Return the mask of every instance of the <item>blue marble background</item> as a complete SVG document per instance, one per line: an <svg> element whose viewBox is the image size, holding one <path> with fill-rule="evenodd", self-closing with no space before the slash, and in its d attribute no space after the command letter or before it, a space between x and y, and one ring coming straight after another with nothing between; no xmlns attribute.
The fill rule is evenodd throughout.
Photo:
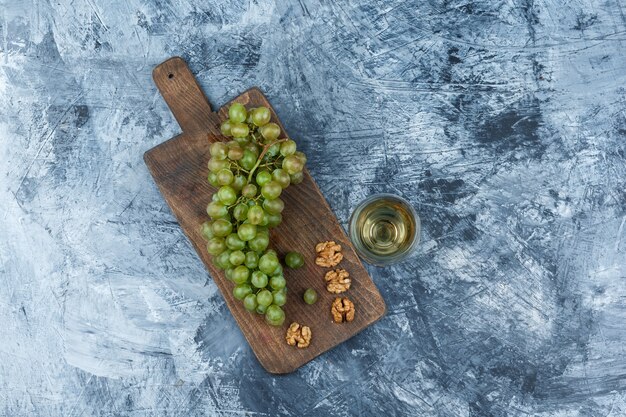
<svg viewBox="0 0 626 417"><path fill-rule="evenodd" d="M260 0L223 2L208 0L17 0L0 4L0 416L529 416L626 416L626 5L620 0L397 1ZM392 268L368 268L388 303L388 313L378 324L288 376L270 376L259 366L208 274L183 235L143 164L142 153L180 131L152 82L151 68L174 54L187 59L215 108L255 84L266 92L288 130L309 156L309 169L344 226L354 205L374 191L399 193L413 203L423 219L422 244L408 262Z"/></svg>

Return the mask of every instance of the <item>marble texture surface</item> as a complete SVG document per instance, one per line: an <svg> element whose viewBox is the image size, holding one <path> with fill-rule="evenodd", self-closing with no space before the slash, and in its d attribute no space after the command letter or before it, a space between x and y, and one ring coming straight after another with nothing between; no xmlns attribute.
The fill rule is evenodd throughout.
<svg viewBox="0 0 626 417"><path fill-rule="evenodd" d="M626 6L622 0L397 1L259 0L244 1L180 0L7 0L0 2L0 410L2 416L515 416L625 416L626 410ZM151 68L173 54L186 58L216 108L250 86L262 87L291 135L308 154L310 170L343 225L362 198L379 191L398 193L412 202L423 219L422 244L408 262L389 268L368 267L388 304L388 313L379 323L292 374L272 377L259 366L214 285L155 187L141 158L144 151L178 133L178 126L151 81Z"/></svg>

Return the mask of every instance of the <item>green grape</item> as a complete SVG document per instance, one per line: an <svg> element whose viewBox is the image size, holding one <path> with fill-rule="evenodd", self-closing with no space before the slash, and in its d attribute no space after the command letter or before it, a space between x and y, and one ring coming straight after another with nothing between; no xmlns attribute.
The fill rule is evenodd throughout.
<svg viewBox="0 0 626 417"><path fill-rule="evenodd" d="M240 145L234 141L234 145L230 146L227 155L229 159L233 161L237 161L241 159L243 156L244 151Z"/></svg>
<svg viewBox="0 0 626 417"><path fill-rule="evenodd" d="M226 269L233 266L230 262L229 258L232 251L231 251L227 249L223 252L214 258L216 261L219 267L223 268L221 269Z"/></svg>
<svg viewBox="0 0 626 417"><path fill-rule="evenodd" d="M263 218L259 224L259 226L263 226L264 227L268 225L268 218L265 212Z"/></svg>
<svg viewBox="0 0 626 417"><path fill-rule="evenodd" d="M269 236L266 234L257 234L253 239L248 242L248 246L254 251L257 252L261 252L265 250L269 244Z"/></svg>
<svg viewBox="0 0 626 417"><path fill-rule="evenodd" d="M217 174L214 172L209 172L207 177L208 183L215 187L219 186L218 182L217 181Z"/></svg>
<svg viewBox="0 0 626 417"><path fill-rule="evenodd" d="M267 306L262 306L264 305L257 304L257 307L255 311L259 314L265 314L266 310L267 310Z"/></svg>
<svg viewBox="0 0 626 417"><path fill-rule="evenodd" d="M282 221L282 216L279 212L278 214L269 214L267 215L268 219L268 227L272 228L278 226Z"/></svg>
<svg viewBox="0 0 626 417"><path fill-rule="evenodd" d="M254 271L251 276L251 282L254 287L259 288L264 288L267 286L268 282L268 276L264 273L260 271Z"/></svg>
<svg viewBox="0 0 626 417"><path fill-rule="evenodd" d="M230 184L232 188L236 191L241 191L243 187L247 184L247 178L243 175L237 174L239 175L235 175L232 184Z"/></svg>
<svg viewBox="0 0 626 417"><path fill-rule="evenodd" d="M214 235L211 227L212 223L213 222L207 221L206 221L200 225L200 233L205 240L210 240Z"/></svg>
<svg viewBox="0 0 626 417"><path fill-rule="evenodd" d="M269 160L270 159L274 159L272 158L279 154L280 150L280 143L276 143L268 148L266 152L265 159Z"/></svg>
<svg viewBox="0 0 626 417"><path fill-rule="evenodd" d="M275 250L271 249L267 249L265 252L265 254L271 254L275 256L277 256L277 252Z"/></svg>
<svg viewBox="0 0 626 417"><path fill-rule="evenodd" d="M248 149L247 148L244 152L242 159L240 161L240 165L246 170L250 170L255 166L257 157L253 152Z"/></svg>
<svg viewBox="0 0 626 417"><path fill-rule="evenodd" d="M273 276L278 275L282 275L284 271L282 265L279 263L275 270L270 274Z"/></svg>
<svg viewBox="0 0 626 417"><path fill-rule="evenodd" d="M219 203L220 202L219 200L219 196L218 198L217 193L214 193L211 198L212 203L213 202L215 202Z"/></svg>
<svg viewBox="0 0 626 417"><path fill-rule="evenodd" d="M303 266L304 264L304 259L303 255L297 252L289 252L285 257L285 263L288 267L293 269L297 269Z"/></svg>
<svg viewBox="0 0 626 417"><path fill-rule="evenodd" d="M234 176L232 172L228 169L221 169L217 174L217 180L218 184L224 186L224 185L228 185L232 183L234 179Z"/></svg>
<svg viewBox="0 0 626 417"><path fill-rule="evenodd" d="M243 203L239 203L241 204L237 204L233 210L233 215L237 220L242 221L246 220L247 218L249 209L247 205Z"/></svg>
<svg viewBox="0 0 626 417"><path fill-rule="evenodd" d="M243 284L244 283L248 280L249 274L249 270L246 266L242 265L236 266L232 273L232 279L235 283L239 284Z"/></svg>
<svg viewBox="0 0 626 417"><path fill-rule="evenodd" d="M304 176L303 175L303 171L292 174L290 174L291 184L294 185L300 184L303 180Z"/></svg>
<svg viewBox="0 0 626 417"><path fill-rule="evenodd" d="M272 304L273 298L272 294L269 290L265 289L264 289L260 291L259 291L256 296L256 300L259 305L267 307L271 304Z"/></svg>
<svg viewBox="0 0 626 417"><path fill-rule="evenodd" d="M246 244L240 239L236 233L232 233L226 237L225 242L228 248L232 250L242 250L244 249Z"/></svg>
<svg viewBox="0 0 626 417"><path fill-rule="evenodd" d="M295 154L285 157L282 163L282 168L290 174L294 174L303 170L304 164Z"/></svg>
<svg viewBox="0 0 626 417"><path fill-rule="evenodd" d="M247 114L246 123L250 125L251 124L253 124L252 115L255 109L256 108L251 108L247 109Z"/></svg>
<svg viewBox="0 0 626 417"><path fill-rule="evenodd" d="M292 155L296 152L297 147L295 141L289 139L286 141L281 143L280 148L280 154L285 157Z"/></svg>
<svg viewBox="0 0 626 417"><path fill-rule="evenodd" d="M264 210L269 214L279 214L283 211L284 207L284 202L279 198L275 198L277 199L267 200L269 199L264 200L263 205Z"/></svg>
<svg viewBox="0 0 626 417"><path fill-rule="evenodd" d="M220 237L225 237L231 233L232 229L232 224L228 221L222 218L215 220L212 225L212 230L215 236Z"/></svg>
<svg viewBox="0 0 626 417"><path fill-rule="evenodd" d="M271 113L268 108L264 107L260 107L255 109L251 111L252 117L252 123L258 126L262 126L266 125L269 121L271 117Z"/></svg>
<svg viewBox="0 0 626 417"><path fill-rule="evenodd" d="M242 189L242 195L247 198L252 198L256 197L257 189L256 185L252 184L246 184Z"/></svg>
<svg viewBox="0 0 626 417"><path fill-rule="evenodd" d="M307 161L307 157L306 156L303 152L297 151L295 153L294 151L294 156L298 158L301 162L303 166L305 165Z"/></svg>
<svg viewBox="0 0 626 417"><path fill-rule="evenodd" d="M272 180L272 176L268 171L264 170L259 172L258 172L256 176L256 182L259 186L263 186Z"/></svg>
<svg viewBox="0 0 626 417"><path fill-rule="evenodd" d="M312 288L308 288L304 293L303 295L303 299L305 303L311 305L318 301L318 296L317 292L313 289Z"/></svg>
<svg viewBox="0 0 626 417"><path fill-rule="evenodd" d="M247 135L246 137L236 137L235 136L234 141L238 144L243 148L249 143Z"/></svg>
<svg viewBox="0 0 626 417"><path fill-rule="evenodd" d="M237 250L235 251L234 251L230 254L229 259L230 263L234 266L238 266L244 263L245 259L245 255L241 250Z"/></svg>
<svg viewBox="0 0 626 417"><path fill-rule="evenodd" d="M219 264L216 257L211 257L211 262L218 270L222 270L223 269Z"/></svg>
<svg viewBox="0 0 626 417"><path fill-rule="evenodd" d="M226 217L228 214L228 210L226 206L220 202L213 202L209 203L206 210L208 215L213 219Z"/></svg>
<svg viewBox="0 0 626 417"><path fill-rule="evenodd" d="M262 207L258 205L253 205L255 206L250 207L248 211L248 221L252 224L257 225L262 221L264 214L263 209Z"/></svg>
<svg viewBox="0 0 626 417"><path fill-rule="evenodd" d="M220 254L226 249L226 245L225 244L224 239L223 239L219 237L214 237L207 242L207 252L210 254L215 256Z"/></svg>
<svg viewBox="0 0 626 417"><path fill-rule="evenodd" d="M261 188L261 193L265 199L271 200L279 197L282 191L282 187L277 182L273 181L269 181L268 183L264 184Z"/></svg>
<svg viewBox="0 0 626 417"><path fill-rule="evenodd" d="M216 173L222 169L226 169L228 168L230 163L226 160L221 160L214 158L210 158L207 164L209 171L214 172Z"/></svg>
<svg viewBox="0 0 626 417"><path fill-rule="evenodd" d="M269 281L269 285L275 290L280 290L286 287L286 280L283 275L276 275L271 277Z"/></svg>
<svg viewBox="0 0 626 417"><path fill-rule="evenodd" d="M249 133L249 126L243 123L233 123L231 127L231 131L232 135L236 138L245 138L247 137Z"/></svg>
<svg viewBox="0 0 626 417"><path fill-rule="evenodd" d="M290 177L288 173L284 170L279 168L275 169L272 173L272 179L280 185L283 189L287 188L290 184Z"/></svg>
<svg viewBox="0 0 626 417"><path fill-rule="evenodd" d="M271 325L275 326L279 326L283 324L285 320L285 314L283 310L277 305L273 304L268 307L265 314L265 318L267 322Z"/></svg>
<svg viewBox="0 0 626 417"><path fill-rule="evenodd" d="M220 265L219 265L216 257L211 257L211 262L216 269L221 271L225 269Z"/></svg>
<svg viewBox="0 0 626 417"><path fill-rule="evenodd" d="M242 300L246 297L252 293L252 288L247 284L239 284L234 287L233 291L233 295L236 299L241 300Z"/></svg>
<svg viewBox="0 0 626 417"><path fill-rule="evenodd" d="M259 154L259 148L255 143L251 142L245 146L245 149L251 151L255 156L255 161L256 163L256 158L258 158Z"/></svg>
<svg viewBox="0 0 626 417"><path fill-rule="evenodd" d="M234 204L237 199L237 194L235 190L231 187L229 186L221 186L218 191L217 194L221 202L226 205L230 205Z"/></svg>
<svg viewBox="0 0 626 417"><path fill-rule="evenodd" d="M256 235L256 225L251 224L247 223L245 223L240 226L239 227L237 232L239 237L244 241L249 241L253 239Z"/></svg>
<svg viewBox="0 0 626 417"><path fill-rule="evenodd" d="M279 261L276 255L272 253L267 253L260 257L258 266L261 271L267 274L272 274L275 270L279 264Z"/></svg>
<svg viewBox="0 0 626 417"><path fill-rule="evenodd" d="M247 251L245 255L245 259L244 264L250 269L255 269L258 267L258 263L259 257L257 253L253 251Z"/></svg>
<svg viewBox="0 0 626 417"><path fill-rule="evenodd" d="M232 274L234 270L234 267L227 267L225 270L225 274L226 278L232 281Z"/></svg>
<svg viewBox="0 0 626 417"><path fill-rule="evenodd" d="M226 158L228 151L228 147L225 143L221 142L216 142L211 144L210 149L210 153L212 158L214 158L218 160L222 160Z"/></svg>
<svg viewBox="0 0 626 417"><path fill-rule="evenodd" d="M243 304L245 309L251 312L255 311L258 305L256 299L256 295L254 294L247 294L243 300Z"/></svg>
<svg viewBox="0 0 626 417"><path fill-rule="evenodd" d="M227 119L226 121L222 122L220 126L220 130L223 135L227 137L230 137L231 135L230 128L231 130L231 124L230 120Z"/></svg>
<svg viewBox="0 0 626 417"><path fill-rule="evenodd" d="M286 304L287 298L286 292L283 290L277 290L279 291L274 291L272 292L273 298L273 303L278 306L282 306Z"/></svg>
<svg viewBox="0 0 626 417"><path fill-rule="evenodd" d="M280 127L275 123L271 123L271 122L259 128L261 135L265 138L267 142L271 142L277 139L281 132ZM232 132L232 127L231 130Z"/></svg>
<svg viewBox="0 0 626 417"><path fill-rule="evenodd" d="M240 103L233 103L230 107L228 112L231 122L243 122L246 120L247 114L246 108Z"/></svg>

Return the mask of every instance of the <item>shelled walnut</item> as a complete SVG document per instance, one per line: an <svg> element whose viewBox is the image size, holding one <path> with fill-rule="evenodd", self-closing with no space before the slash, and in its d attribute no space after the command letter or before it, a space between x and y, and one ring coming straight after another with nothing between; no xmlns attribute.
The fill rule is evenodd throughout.
<svg viewBox="0 0 626 417"><path fill-rule="evenodd" d="M351 280L347 271L343 269L337 269L326 272L325 279L327 283L327 291L337 294L342 293L346 291L350 288L351 284Z"/></svg>
<svg viewBox="0 0 626 417"><path fill-rule="evenodd" d="M296 346L299 348L305 348L309 346L311 341L312 335L311 329L307 326L302 326L294 321L288 329L285 338L287 342L290 346Z"/></svg>
<svg viewBox="0 0 626 417"><path fill-rule="evenodd" d="M341 298L337 297L333 302L331 306L331 313L334 323L350 322L354 319L355 311L355 307L353 303L346 297Z"/></svg>
<svg viewBox="0 0 626 417"><path fill-rule="evenodd" d="M316 264L323 267L333 267L337 265L343 258L343 254L341 252L341 246L333 241L325 241L317 244L315 249L318 255L315 261Z"/></svg>

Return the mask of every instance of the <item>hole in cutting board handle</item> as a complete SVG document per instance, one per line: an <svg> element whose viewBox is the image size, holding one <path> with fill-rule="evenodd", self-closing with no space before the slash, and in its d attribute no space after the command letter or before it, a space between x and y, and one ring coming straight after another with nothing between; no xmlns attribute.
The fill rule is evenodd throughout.
<svg viewBox="0 0 626 417"><path fill-rule="evenodd" d="M183 132L210 131L214 129L213 113L206 97L200 87L195 77L184 60L178 57L173 57L156 66L153 70L153 79L157 87L180 126Z"/></svg>

